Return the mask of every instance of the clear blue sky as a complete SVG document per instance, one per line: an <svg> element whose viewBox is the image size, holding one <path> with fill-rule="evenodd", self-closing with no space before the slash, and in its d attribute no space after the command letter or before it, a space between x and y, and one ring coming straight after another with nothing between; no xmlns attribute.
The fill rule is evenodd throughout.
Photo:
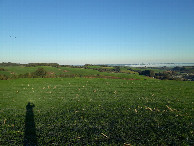
<svg viewBox="0 0 194 146"><path fill-rule="evenodd" d="M90 63L94 64L103 63L122 63L126 64L130 63L163 62L187 62L194 63L194 0L0 0L0 62L8 62L8 61L21 63L38 62L56 62L62 64L81 64Z"/></svg>

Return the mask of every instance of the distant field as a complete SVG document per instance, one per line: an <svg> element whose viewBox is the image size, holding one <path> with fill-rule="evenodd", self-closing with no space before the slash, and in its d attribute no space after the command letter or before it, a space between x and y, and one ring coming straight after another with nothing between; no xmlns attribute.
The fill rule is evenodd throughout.
<svg viewBox="0 0 194 146"><path fill-rule="evenodd" d="M47 66L29 67L15 66L13 67L2 67L7 71L0 71L0 74L4 74L8 76L12 76L14 74L16 75L23 74L31 72L33 72L39 68L40 67L44 68L47 72L52 72L56 74L57 75L75 75L79 77L79 76L84 77L95 76L99 75L104 76L108 76L121 78L132 79L151 79L149 78L144 76L140 76L131 71L127 70L123 68L120 71L124 73L114 73L100 72L96 70L90 69L79 68L65 67L59 67L59 68ZM99 66L95 66L93 67L99 68ZM129 74L130 73L132 74Z"/></svg>
<svg viewBox="0 0 194 146"><path fill-rule="evenodd" d="M125 144L138 145L194 145L193 133L194 108L194 82L172 81L165 81L150 79L145 80L137 75L131 74L112 74L116 76L140 78L142 80L132 80L96 78L45 78L1 80L0 85L0 145L22 145L24 141L30 142L39 145L121 145ZM63 70L54 69L59 71L68 70L63 73L74 73L78 72L86 75L96 73L100 73L93 70L66 68L61 68ZM20 71L12 70L20 74ZM48 66L47 70L52 70Z"/></svg>

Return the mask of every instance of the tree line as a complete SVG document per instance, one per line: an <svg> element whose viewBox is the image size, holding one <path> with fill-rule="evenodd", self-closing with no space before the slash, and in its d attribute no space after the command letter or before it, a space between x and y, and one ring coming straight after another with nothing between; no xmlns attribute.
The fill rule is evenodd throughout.
<svg viewBox="0 0 194 146"><path fill-rule="evenodd" d="M48 66L57 67L61 66L57 63L34 63L22 64L18 63L6 62L2 62L1 64L0 62L0 66L6 67L7 66L21 66L32 67L43 66Z"/></svg>

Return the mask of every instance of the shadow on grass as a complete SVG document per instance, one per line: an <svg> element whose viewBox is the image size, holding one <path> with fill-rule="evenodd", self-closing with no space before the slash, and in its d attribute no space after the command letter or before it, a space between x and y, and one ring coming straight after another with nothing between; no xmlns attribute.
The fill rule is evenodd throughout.
<svg viewBox="0 0 194 146"><path fill-rule="evenodd" d="M35 127L34 116L33 109L35 106L34 104L29 102L26 106L26 110L25 125L25 132L24 141L23 145L26 146L33 146L37 145L36 129Z"/></svg>

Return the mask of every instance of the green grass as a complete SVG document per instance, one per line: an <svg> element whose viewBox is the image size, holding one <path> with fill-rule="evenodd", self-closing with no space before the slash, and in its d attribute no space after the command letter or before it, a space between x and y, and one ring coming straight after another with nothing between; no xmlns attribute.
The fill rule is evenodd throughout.
<svg viewBox="0 0 194 146"><path fill-rule="evenodd" d="M95 66L86 66L91 69L99 68L103 68L104 67L97 65L93 65Z"/></svg>
<svg viewBox="0 0 194 146"><path fill-rule="evenodd" d="M26 107L29 101L34 104L33 115L36 133L37 145L121 145L125 144L140 145L192 145L194 141L193 136L193 123L194 117L193 112L194 96L194 82L170 81L162 81L153 79L147 80L133 80L111 79L66 78L40 79L28 79L0 80L0 145L23 145L24 137L29 136L25 131L26 120L29 115L27 117ZM77 69L63 68L66 70L73 72ZM90 69L86 74L91 74ZM116 75L122 76L120 73Z"/></svg>
<svg viewBox="0 0 194 146"><path fill-rule="evenodd" d="M138 74L138 73L127 69L130 69L127 67L121 67L121 71L120 72L124 73L137 74Z"/></svg>
<svg viewBox="0 0 194 146"><path fill-rule="evenodd" d="M0 71L1 74L5 74L9 76L11 76L11 73L14 73L15 75L24 74L29 72L33 72L39 67L30 67L16 66L12 66L10 67L2 67L7 71Z"/></svg>

